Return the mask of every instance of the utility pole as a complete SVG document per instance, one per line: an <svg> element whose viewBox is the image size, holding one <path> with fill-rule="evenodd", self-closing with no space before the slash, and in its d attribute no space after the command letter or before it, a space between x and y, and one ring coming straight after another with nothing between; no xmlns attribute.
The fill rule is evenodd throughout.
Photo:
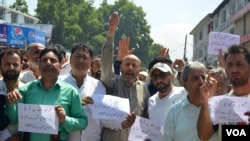
<svg viewBox="0 0 250 141"><path fill-rule="evenodd" d="M187 36L186 34L185 39L184 52L184 57L183 58L185 62L187 62L186 51L187 40Z"/></svg>

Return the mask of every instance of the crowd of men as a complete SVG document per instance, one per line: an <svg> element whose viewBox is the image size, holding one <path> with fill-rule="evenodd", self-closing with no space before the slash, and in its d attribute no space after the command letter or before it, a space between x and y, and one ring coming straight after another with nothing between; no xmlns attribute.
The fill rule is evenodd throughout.
<svg viewBox="0 0 250 141"><path fill-rule="evenodd" d="M0 68L2 76L0 82L0 141L94 141L128 141L130 130L136 120L136 116L147 118L162 126L164 131L161 141L191 141L202 140L221 141L221 125L213 124L210 116L208 102L210 97L225 95L241 97L250 97L250 55L248 50L242 46L230 46L220 61L221 67L208 68L203 64L197 61L185 63L182 59L170 60L169 49L165 48L159 51L159 56L155 57L150 63L148 67L148 72L142 71L140 58L132 54L135 49L129 49L130 38L126 37L121 40L118 45L118 54L116 60L113 62L114 50L114 42L115 32L119 24L120 19L118 13L114 12L110 17L109 22L109 28L107 34L107 39L103 47L102 55L94 56L90 45L82 43L77 43L72 45L70 58L66 58L66 52L63 46L56 44L46 47L39 43L33 43L28 46L25 54L19 50L9 48L1 51L0 58ZM48 105L54 105L54 110L59 122L57 134L48 134L32 132L24 132L18 131L18 121L20 120L18 112L18 105L21 103L25 104ZM92 117L90 105L95 102L92 97L95 95L107 95L125 98L129 100L130 111L124 119L111 120L105 119L97 119ZM245 115L250 117L250 112L246 111ZM178 80L178 85L173 84L174 80ZM147 141L152 139L146 138Z"/></svg>

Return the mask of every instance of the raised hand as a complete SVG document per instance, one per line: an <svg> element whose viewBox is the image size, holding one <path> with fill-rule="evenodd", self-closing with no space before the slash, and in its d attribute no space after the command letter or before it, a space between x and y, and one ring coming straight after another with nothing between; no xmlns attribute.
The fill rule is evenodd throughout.
<svg viewBox="0 0 250 141"><path fill-rule="evenodd" d="M219 49L218 62L219 60L219 66L225 68L225 64L224 55L222 53L222 49Z"/></svg>
<svg viewBox="0 0 250 141"><path fill-rule="evenodd" d="M117 29L119 22L120 18L119 17L118 12L113 12L111 16L109 18L109 24L108 37L114 37L116 29Z"/></svg>
<svg viewBox="0 0 250 141"><path fill-rule="evenodd" d="M209 98L214 95L216 89L217 83L216 79L213 78L213 76L212 78L210 74L208 74L205 79L204 81L202 78L200 78L203 83L204 84L200 87L201 95L201 99L204 104L204 102L207 103Z"/></svg>
<svg viewBox="0 0 250 141"><path fill-rule="evenodd" d="M123 38L119 41L118 48L118 52L116 60L117 60L121 61L124 56L125 58L125 56L133 53L135 49L136 48L133 48L129 50L130 39L129 37L125 37Z"/></svg>
<svg viewBox="0 0 250 141"><path fill-rule="evenodd" d="M172 66L176 71L181 72L182 72L182 71L186 64L184 60L182 59L177 59L173 62Z"/></svg>
<svg viewBox="0 0 250 141"><path fill-rule="evenodd" d="M163 56L169 59L170 59L169 50L169 48L165 48L165 47L161 49L160 48L159 55L159 56Z"/></svg>

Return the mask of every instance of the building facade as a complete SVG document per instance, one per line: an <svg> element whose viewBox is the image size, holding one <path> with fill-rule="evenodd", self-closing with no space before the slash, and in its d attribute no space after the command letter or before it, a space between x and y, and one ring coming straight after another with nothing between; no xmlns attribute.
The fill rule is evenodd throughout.
<svg viewBox="0 0 250 141"><path fill-rule="evenodd" d="M193 37L193 61L199 61L206 65L207 66L211 66L209 65L216 66L217 64L217 56L215 55L211 55L207 53L208 47L209 35L210 31L221 32L223 32L233 34L240 35L240 44L244 45L250 49L250 0L223 0L216 9L201 20L198 24L190 33Z"/></svg>
<svg viewBox="0 0 250 141"><path fill-rule="evenodd" d="M34 24L38 23L39 19L36 18L30 15L23 13L19 11L14 10L2 5L0 5L0 23L18 24Z"/></svg>

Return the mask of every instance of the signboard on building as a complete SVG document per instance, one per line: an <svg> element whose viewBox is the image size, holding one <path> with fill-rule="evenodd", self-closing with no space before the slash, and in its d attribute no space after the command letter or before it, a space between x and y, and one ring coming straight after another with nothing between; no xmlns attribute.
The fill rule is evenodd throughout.
<svg viewBox="0 0 250 141"><path fill-rule="evenodd" d="M5 24L0 24L0 44L8 46L23 47L25 47L27 43L28 44L36 42L38 42L44 45L45 45L45 33L41 31L31 28L24 27L18 26L9 25Z"/></svg>
<svg viewBox="0 0 250 141"><path fill-rule="evenodd" d="M41 31L45 32L46 37L51 37L52 35L53 25L51 24L20 24L21 26L35 29Z"/></svg>

